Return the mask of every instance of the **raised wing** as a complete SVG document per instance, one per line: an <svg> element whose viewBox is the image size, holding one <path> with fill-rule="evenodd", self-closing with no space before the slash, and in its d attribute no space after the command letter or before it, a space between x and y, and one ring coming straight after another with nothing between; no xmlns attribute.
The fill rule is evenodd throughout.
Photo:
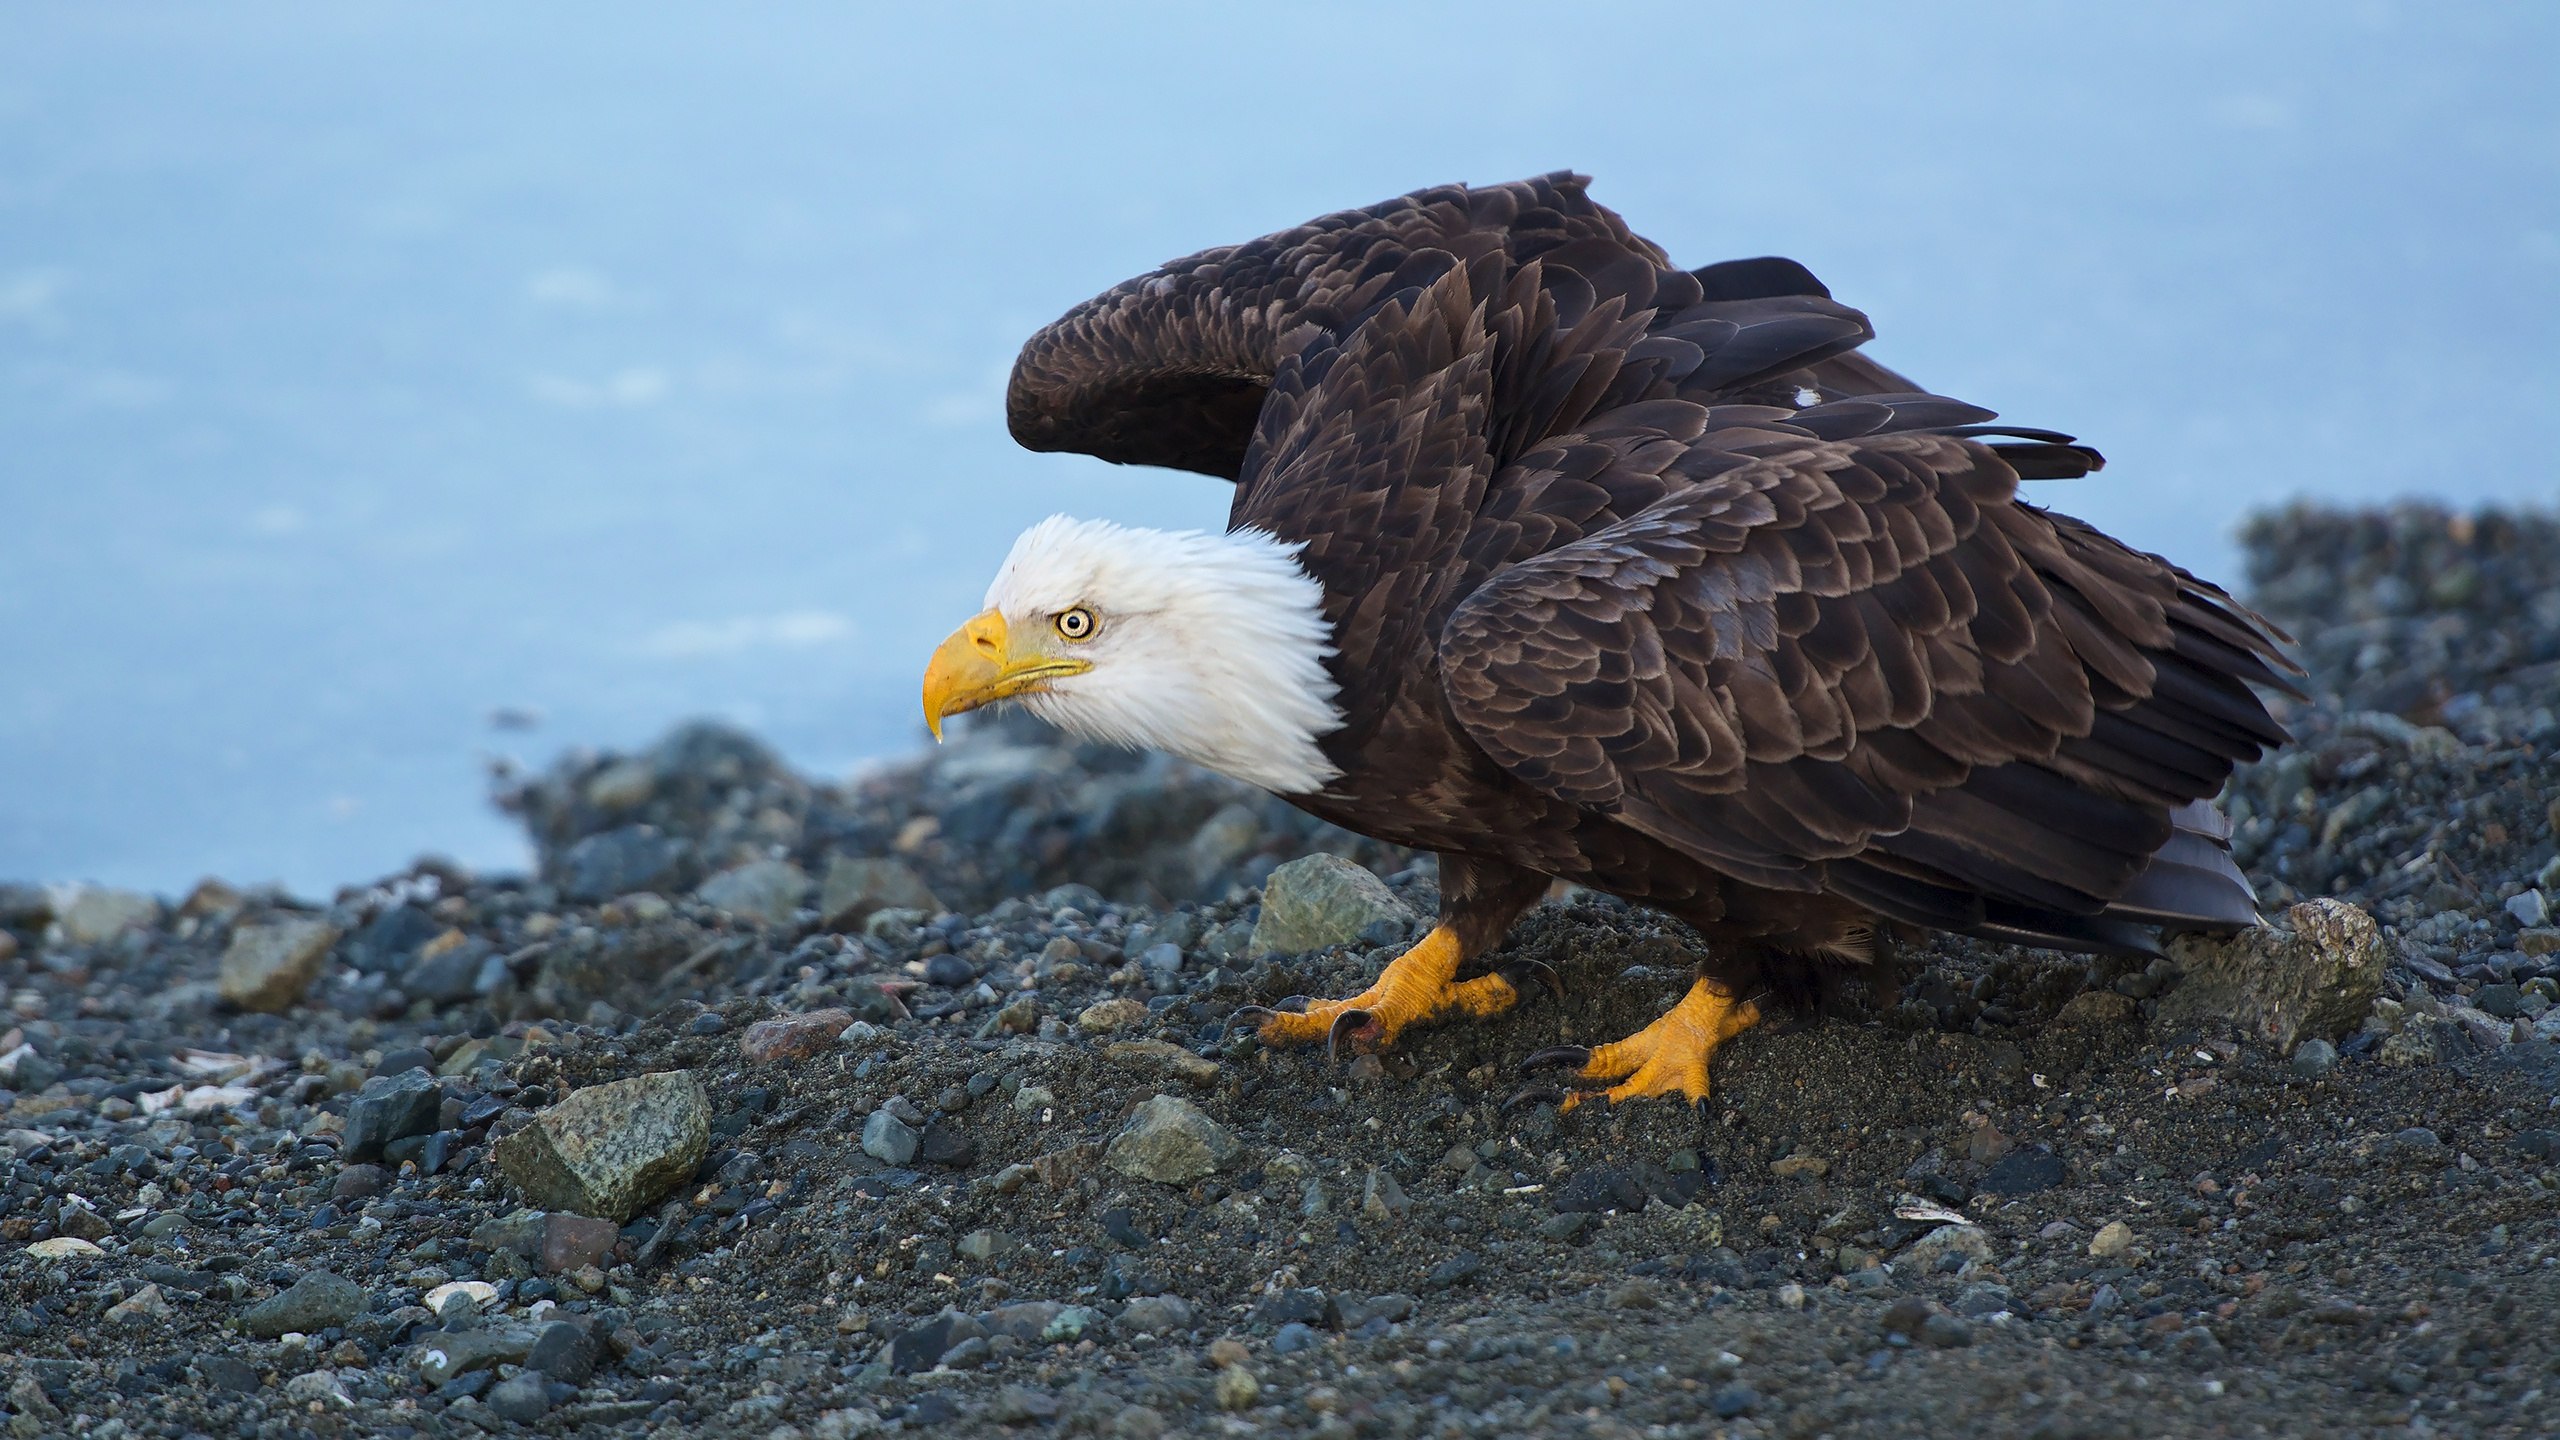
<svg viewBox="0 0 2560 1440"><path fill-rule="evenodd" d="M1704 445L1657 433L1650 469L1683 481L1615 521L1502 569L1455 607L1438 640L1444 685L1460 723L1501 765L1546 792L1615 817L1749 884L1838 893L1913 923L2117 945L2126 936L2099 915L2246 924L2255 906L2237 872L2172 845L2172 813L2215 794L2233 766L2286 738L2249 686L2282 684L2286 663L2262 623L2215 588L2070 520L2015 503L2016 471L1980 441L1942 434L1876 434L1838 442L1752 441L1728 427ZM2166 845L2197 864L2144 876ZM1646 451L1623 434L1609 448L1622 457Z"/></svg>
<svg viewBox="0 0 2560 1440"><path fill-rule="evenodd" d="M1477 296L1504 298L1509 314L1488 317L1499 344L1525 350L1596 324L1614 334L1614 348L1566 347L1583 368L1565 376L1526 357L1516 367L1528 405L1496 404L1502 428L1490 437L1501 461L1599 410L1650 398L1745 399L1786 405L1918 387L1852 351L1871 335L1864 316L1837 303L1803 266L1781 259L1740 260L1684 272L1587 193L1587 177L1564 173L1488 187L1439 186L1172 262L1091 299L1031 338L1015 363L1007 398L1010 430L1026 448L1085 452L1114 462L1163 465L1236 479L1266 395L1310 328L1345 337L1414 284L1412 265L1431 254L1478 273Z"/></svg>

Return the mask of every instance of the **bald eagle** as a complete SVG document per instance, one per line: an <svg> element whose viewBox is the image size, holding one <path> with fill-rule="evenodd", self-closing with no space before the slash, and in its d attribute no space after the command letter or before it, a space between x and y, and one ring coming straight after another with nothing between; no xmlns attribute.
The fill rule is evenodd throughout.
<svg viewBox="0 0 2560 1440"><path fill-rule="evenodd" d="M2065 434L1993 424L1994 412L1930 393L1856 352L1873 331L1796 262L1767 257L1683 270L1586 194L1586 178L1562 172L1509 185L1437 187L1170 263L1084 303L1028 341L1011 375L1009 426L1025 447L1202 472L1236 484L1226 533L1170 533L1054 517L1021 536L974 617L932 656L923 687L927 722L1007 699L1078 735L1170 752L1275 792L1326 821L1440 857L1439 923L1357 996L1257 1014L1265 1041L1386 1045L1419 1020L1505 1011L1529 982L1516 968L1470 974L1556 879L1611 893L1687 921L1709 942L1688 995L1652 1025L1616 1044L1562 1053L1582 1095L1704 1097L1714 1046L1758 1019L1760 1000L1806 1003L1873 963L1880 921L2081 952L2155 952L2160 927L2243 928L2258 912L2211 801L2235 766L2288 739L2252 686L2290 689L2279 634L2219 588L2017 496L2020 480L2080 477L2103 461Z"/></svg>

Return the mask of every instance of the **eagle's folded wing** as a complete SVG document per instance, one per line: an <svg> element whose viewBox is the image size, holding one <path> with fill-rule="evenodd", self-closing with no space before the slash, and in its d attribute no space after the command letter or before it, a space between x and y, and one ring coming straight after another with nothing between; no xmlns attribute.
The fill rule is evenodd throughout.
<svg viewBox="0 0 2560 1440"><path fill-rule="evenodd" d="M1843 442L1763 441L1726 431L1676 488L1622 519L1500 570L1456 607L1438 639L1445 691L1467 733L1509 771L1547 792L1611 815L1750 884L1841 893L1885 914L1943 928L1996 930L2021 913L2039 924L2006 928L2051 936L2056 917L2098 917L2123 900L2152 917L2234 925L2254 914L2245 880L2188 846L2169 857L2192 873L2136 883L2173 838L2172 812L2216 794L2232 767L2286 738L2250 686L2283 684L2284 660L2261 622L2217 589L2077 523L2014 502L2017 473L1980 440L1937 434L1881 434Z"/></svg>

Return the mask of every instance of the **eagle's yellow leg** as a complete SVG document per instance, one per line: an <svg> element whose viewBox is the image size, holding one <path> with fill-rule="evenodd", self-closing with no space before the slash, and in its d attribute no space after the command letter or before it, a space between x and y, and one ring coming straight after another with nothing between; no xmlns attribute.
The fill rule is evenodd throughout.
<svg viewBox="0 0 2560 1440"><path fill-rule="evenodd" d="M1520 996L1511 982L1500 975L1487 975L1460 982L1453 978L1464 956L1455 932L1440 925L1386 966L1368 990L1347 999L1312 1002L1302 1013L1269 1013L1256 1033L1266 1043L1302 1043L1331 1038L1346 1016L1362 1016L1355 1036L1374 1046L1390 1045L1403 1028L1436 1016L1453 1013L1482 1018L1511 1009Z"/></svg>
<svg viewBox="0 0 2560 1440"><path fill-rule="evenodd" d="M1716 1047L1761 1019L1757 1007L1714 988L1701 978L1678 1004L1632 1037L1593 1049L1575 1079L1621 1082L1601 1091L1573 1091L1559 1108L1568 1110L1595 1093L1612 1102L1676 1094L1694 1103L1709 1095L1708 1063Z"/></svg>

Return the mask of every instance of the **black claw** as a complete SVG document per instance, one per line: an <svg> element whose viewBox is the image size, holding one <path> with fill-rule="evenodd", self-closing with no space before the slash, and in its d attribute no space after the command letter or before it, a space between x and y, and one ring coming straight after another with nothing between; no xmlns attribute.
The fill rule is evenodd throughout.
<svg viewBox="0 0 2560 1440"><path fill-rule="evenodd" d="M1552 966L1537 960L1515 960L1500 967L1496 972L1518 992L1525 996L1530 985L1534 984L1548 994L1560 997L1564 994L1559 975Z"/></svg>
<svg viewBox="0 0 2560 1440"><path fill-rule="evenodd" d="M1543 1103L1560 1104L1567 1096L1567 1091L1560 1087L1540 1085L1534 1085L1522 1088L1503 1102L1500 1109L1506 1112L1524 1105Z"/></svg>
<svg viewBox="0 0 2560 1440"><path fill-rule="evenodd" d="M1374 1018L1368 1011L1355 1009L1344 1011L1337 1015L1329 1029L1327 1047L1329 1060L1340 1061L1339 1048L1345 1032L1355 1032L1361 1027L1373 1022Z"/></svg>
<svg viewBox="0 0 2560 1440"><path fill-rule="evenodd" d="M1534 1052L1519 1062L1519 1068L1524 1071L1563 1066L1579 1069L1590 1061L1589 1047L1567 1045L1551 1047Z"/></svg>

